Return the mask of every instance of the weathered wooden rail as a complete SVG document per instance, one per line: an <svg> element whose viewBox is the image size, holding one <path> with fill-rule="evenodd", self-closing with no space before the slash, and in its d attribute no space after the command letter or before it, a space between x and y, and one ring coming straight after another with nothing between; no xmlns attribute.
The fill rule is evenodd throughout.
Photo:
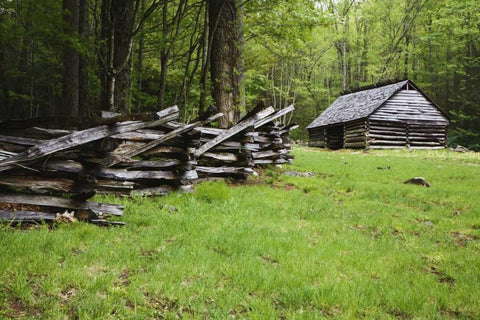
<svg viewBox="0 0 480 320"><path fill-rule="evenodd" d="M146 115L127 117L109 113L105 119L98 121L94 127L88 127L82 130L69 130L32 127L30 121L16 121L2 124L0 130L0 218L12 221L43 221L54 220L59 211L72 211L83 219L100 224L109 224L105 217L123 214L123 207L86 201L96 193L162 195L177 190L188 191L193 189L193 184L206 179L224 177L243 179L254 173L253 169L256 165L291 163L289 132L296 126L285 126L274 122L294 110L293 105L277 112L271 107L253 112L229 129L221 129L205 126L221 117L221 112L187 124L178 123L179 111L175 105L150 116Z"/></svg>

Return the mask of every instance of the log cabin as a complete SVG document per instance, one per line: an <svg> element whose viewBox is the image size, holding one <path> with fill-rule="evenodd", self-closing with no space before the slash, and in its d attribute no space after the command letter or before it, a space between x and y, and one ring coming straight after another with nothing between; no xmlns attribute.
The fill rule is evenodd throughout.
<svg viewBox="0 0 480 320"><path fill-rule="evenodd" d="M445 148L447 140L447 131L450 120L447 114L435 103L429 98L410 80L405 80L400 82L346 94L341 96L307 127L309 134L310 146L334 149L348 148L357 149L384 149L393 148L438 149Z"/></svg>

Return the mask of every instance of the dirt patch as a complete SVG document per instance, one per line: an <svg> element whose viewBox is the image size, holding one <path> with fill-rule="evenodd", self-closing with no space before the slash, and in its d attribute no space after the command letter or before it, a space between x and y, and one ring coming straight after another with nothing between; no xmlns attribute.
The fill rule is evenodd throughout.
<svg viewBox="0 0 480 320"><path fill-rule="evenodd" d="M397 319L412 319L412 316L411 316L402 310L398 309L392 309L388 311L388 315L389 314L393 316Z"/></svg>
<svg viewBox="0 0 480 320"><path fill-rule="evenodd" d="M438 281L441 283L451 285L455 285L455 279L439 269L437 267L433 266L428 266L425 270L426 273L428 273L436 275L438 277Z"/></svg>
<svg viewBox="0 0 480 320"><path fill-rule="evenodd" d="M470 242L478 240L478 237L475 235L467 234L463 232L450 232L450 235L454 240L457 245L461 247L466 247L467 243Z"/></svg>
<svg viewBox="0 0 480 320"><path fill-rule="evenodd" d="M171 313L169 314L176 313L177 318L182 318L184 313L191 315L195 315L195 313L190 306L184 306L180 305L176 299L171 299L163 295L155 295L148 293L144 293L145 300L148 308L155 310L156 315L160 318L168 318L164 313Z"/></svg>
<svg viewBox="0 0 480 320"><path fill-rule="evenodd" d="M279 266L280 265L279 260L276 259L268 256L266 255L262 255L260 256L263 261L267 263L271 264L275 266Z"/></svg>
<svg viewBox="0 0 480 320"><path fill-rule="evenodd" d="M72 298L76 296L78 292L76 288L72 287L71 287L69 288L68 288L59 293L58 297L60 301L61 306L63 306L67 304Z"/></svg>

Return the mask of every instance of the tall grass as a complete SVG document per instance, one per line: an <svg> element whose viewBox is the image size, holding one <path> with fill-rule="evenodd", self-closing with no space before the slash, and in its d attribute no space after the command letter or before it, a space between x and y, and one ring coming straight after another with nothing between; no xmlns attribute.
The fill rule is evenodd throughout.
<svg viewBox="0 0 480 320"><path fill-rule="evenodd" d="M294 150L296 160L287 170L308 171L316 174L314 178L284 176L280 170L270 169L248 185L238 186L215 183L200 185L194 194L174 194L161 198L124 198L104 197L100 199L126 205L125 228L102 228L82 223L58 226L52 230L46 226L25 230L4 226L0 231L2 254L0 261L0 317L105 319L186 318L312 319L319 318L437 319L480 318L480 243L480 159L478 154L415 151L327 152L316 149L299 148ZM430 182L430 188L401 183L414 176L422 176Z"/></svg>

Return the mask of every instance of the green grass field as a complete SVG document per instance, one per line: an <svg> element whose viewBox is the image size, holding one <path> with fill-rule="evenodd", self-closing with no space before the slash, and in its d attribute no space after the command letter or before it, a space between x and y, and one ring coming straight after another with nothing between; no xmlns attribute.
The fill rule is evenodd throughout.
<svg viewBox="0 0 480 320"><path fill-rule="evenodd" d="M125 227L103 228L83 223L60 225L53 229L43 226L26 230L5 226L0 229L0 318L159 319L193 318L198 319L305 319L328 318L355 319L480 319L480 153L459 154L443 151L415 151L327 152L316 149L296 148L294 164L281 169L313 172L317 177L290 177L275 169L266 169L260 177L243 186L220 183L200 184L194 194L174 194L161 198L129 198L101 197L97 199L126 205ZM414 176L422 176L430 182L431 188L401 183Z"/></svg>

